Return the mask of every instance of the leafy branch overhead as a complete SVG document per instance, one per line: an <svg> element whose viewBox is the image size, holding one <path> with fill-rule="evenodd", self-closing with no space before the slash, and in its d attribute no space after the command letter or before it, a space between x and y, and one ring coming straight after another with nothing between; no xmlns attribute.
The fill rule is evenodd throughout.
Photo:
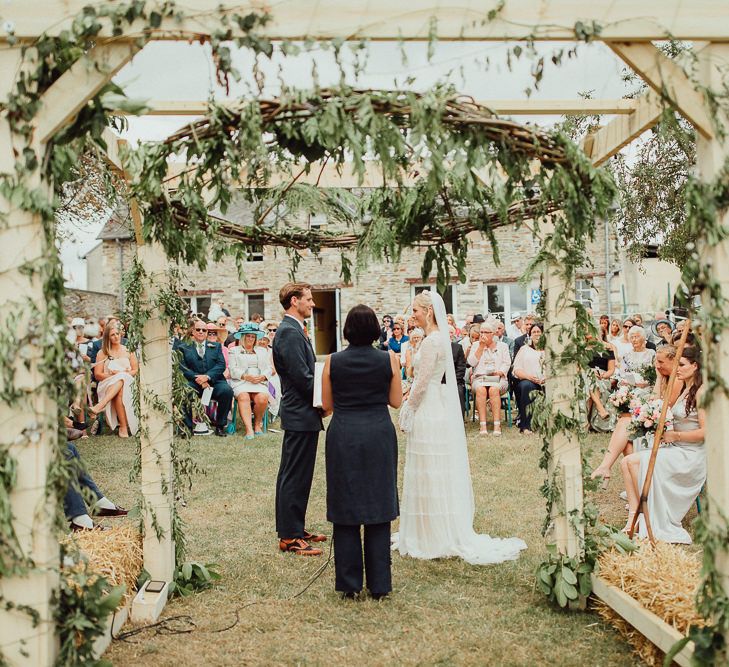
<svg viewBox="0 0 729 667"><path fill-rule="evenodd" d="M334 90L288 91L278 100L243 101L226 107L211 102L207 117L186 126L163 142L145 144L123 157L132 176L131 192L144 208L144 236L160 241L170 257L205 267L207 260L227 254L244 257L253 245L266 244L316 252L325 247L354 248L360 268L371 258L398 260L402 249L422 244L434 246L425 257L435 265L439 285L446 285L453 271L463 280L469 232L487 234L495 246L494 228L531 221L535 230L558 209L563 211L556 226L579 224L585 242L591 237L595 219L604 214L616 191L608 174L595 168L580 150L562 132L543 132L500 118L468 98L457 97L451 87L436 87L425 93L342 88ZM303 172L315 174L321 163L353 171L363 185L368 164L381 170L382 185L358 189L356 197L341 191L321 191L297 182ZM290 221L294 212L326 212L336 224L337 232L320 233L294 226ZM237 197L248 199L256 213L254 225L244 226L223 218ZM170 192L164 188L169 160L182 157L188 162ZM289 215L270 215L272 208L285 208ZM268 188L270 180L283 178L284 185Z"/></svg>

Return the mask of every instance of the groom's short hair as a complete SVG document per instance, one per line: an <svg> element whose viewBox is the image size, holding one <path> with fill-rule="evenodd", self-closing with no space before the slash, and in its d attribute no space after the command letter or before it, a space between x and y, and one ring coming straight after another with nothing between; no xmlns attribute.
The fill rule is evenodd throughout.
<svg viewBox="0 0 729 667"><path fill-rule="evenodd" d="M291 306L291 299L294 297L299 298L303 297L305 291L313 289L310 284L302 282L288 282L280 289L279 296L280 303L284 310L288 310Z"/></svg>

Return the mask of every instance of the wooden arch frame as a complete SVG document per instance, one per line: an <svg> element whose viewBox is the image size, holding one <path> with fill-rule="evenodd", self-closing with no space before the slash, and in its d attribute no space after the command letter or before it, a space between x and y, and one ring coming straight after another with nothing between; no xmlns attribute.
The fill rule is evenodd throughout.
<svg viewBox="0 0 729 667"><path fill-rule="evenodd" d="M312 9L297 0L282 0L271 9L272 20L266 31L272 39L315 39L428 40L430 18L436 19L439 40L575 40L575 25L602 27L593 37L603 41L650 85L648 94L616 110L622 113L586 140L582 148L597 166L659 121L665 99L696 127L698 135L698 163L702 179L710 182L720 171L729 153L725 140L714 134L710 108L700 91L677 64L663 56L651 42L671 37L699 43L700 85L720 88L723 68L729 64L729 23L716 13L726 9L714 0L643 0L616 0L599 7L562 0L508 0L502 9L490 17L488 2L411 0L406 13L385 0L356 3L322 0ZM0 611L0 625L4 630L1 649L12 663L52 664L56 649L51 597L57 582L53 570L58 551L49 525L52 511L36 512L45 499L45 479L56 435L45 431L33 447L18 445L10 449L18 462L18 483L11 496L16 531L21 544L39 568L27 576L0 581L0 594L16 602L38 609L40 624L6 610ZM34 140L38 148L56 134L137 52L140 33L112 37L110 27L92 50L57 81L43 96L43 107L36 118ZM21 62L20 47L48 31L60 32L89 0L39 0L31 5L23 0L10 0L2 6L0 45L0 101L8 95ZM0 198L0 209L8 213L8 224L0 229L0 247L14 249L3 256L0 274L0 300L11 303L13 294L23 293L44 308L40 279L23 271L23 265L42 256L44 249L41 221ZM142 445L142 483L148 507L155 507L164 530L170 512L172 490L162 482L171 478L170 427L164 415L151 411ZM706 441L713 516L729 515L729 459L721 436L729 430L729 399L721 393L708 408ZM0 406L0 422L10 443L28 428L29 419L52 419L53 407L45 390L35 354L27 367L18 359L15 379L32 392L35 415L18 414L6 405ZM552 471L562 477L566 512L582 507L580 451L577 443L561 435L552 445ZM148 362L142 365L141 378L161 396L169 396L169 383L161 369L169 369L166 326L159 320L150 320L144 329ZM146 34L147 39L188 40L191 34L204 38L215 26L219 0L195 0L195 15L179 24L163 20L158 30ZM157 578L172 579L173 547L169 534L159 541L150 536L145 546L145 566ZM580 540L564 515L555 516L555 539L562 553L576 554ZM15 162L7 119L0 115L0 173L11 173ZM729 291L729 239L710 250L717 277ZM566 376L554 377L549 388L554 405L569 414L571 380ZM165 261L154 247L142 246L138 256L149 274L161 274ZM615 102L560 101L552 106L583 113L617 107ZM729 376L729 336L724 335L712 350L723 373ZM570 322L572 314L550 297L547 305L555 324ZM559 284L557 272L546 270L547 293L569 293L572 287ZM519 102L511 112L544 113L545 102ZM729 552L718 555L715 567L729 580ZM227 5L254 11L265 7L260 0ZM509 109L509 101L494 101L494 107ZM116 144L110 144L110 160L115 163ZM162 103L155 103L158 110L172 111ZM8 29L18 41L8 44Z"/></svg>

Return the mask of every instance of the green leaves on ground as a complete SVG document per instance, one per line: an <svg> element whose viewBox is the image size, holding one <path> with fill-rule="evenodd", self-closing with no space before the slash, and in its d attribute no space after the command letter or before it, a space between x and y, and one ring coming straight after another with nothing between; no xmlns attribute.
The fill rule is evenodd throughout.
<svg viewBox="0 0 729 667"><path fill-rule="evenodd" d="M204 565L196 561L188 561L175 569L173 582L170 585L170 595L186 596L213 586L215 582L221 579L221 575L217 571L219 567L216 563L209 563Z"/></svg>

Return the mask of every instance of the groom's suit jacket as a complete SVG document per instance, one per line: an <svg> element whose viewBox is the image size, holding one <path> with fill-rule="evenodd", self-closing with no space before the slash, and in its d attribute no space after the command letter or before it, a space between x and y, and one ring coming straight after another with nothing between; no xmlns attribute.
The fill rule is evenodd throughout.
<svg viewBox="0 0 729 667"><path fill-rule="evenodd" d="M285 316L279 325L273 343L273 357L276 370L280 377L282 392L280 411L282 426L286 431L321 431L323 427L319 410L313 407L314 373L316 359L310 342L299 323L291 317Z"/></svg>

